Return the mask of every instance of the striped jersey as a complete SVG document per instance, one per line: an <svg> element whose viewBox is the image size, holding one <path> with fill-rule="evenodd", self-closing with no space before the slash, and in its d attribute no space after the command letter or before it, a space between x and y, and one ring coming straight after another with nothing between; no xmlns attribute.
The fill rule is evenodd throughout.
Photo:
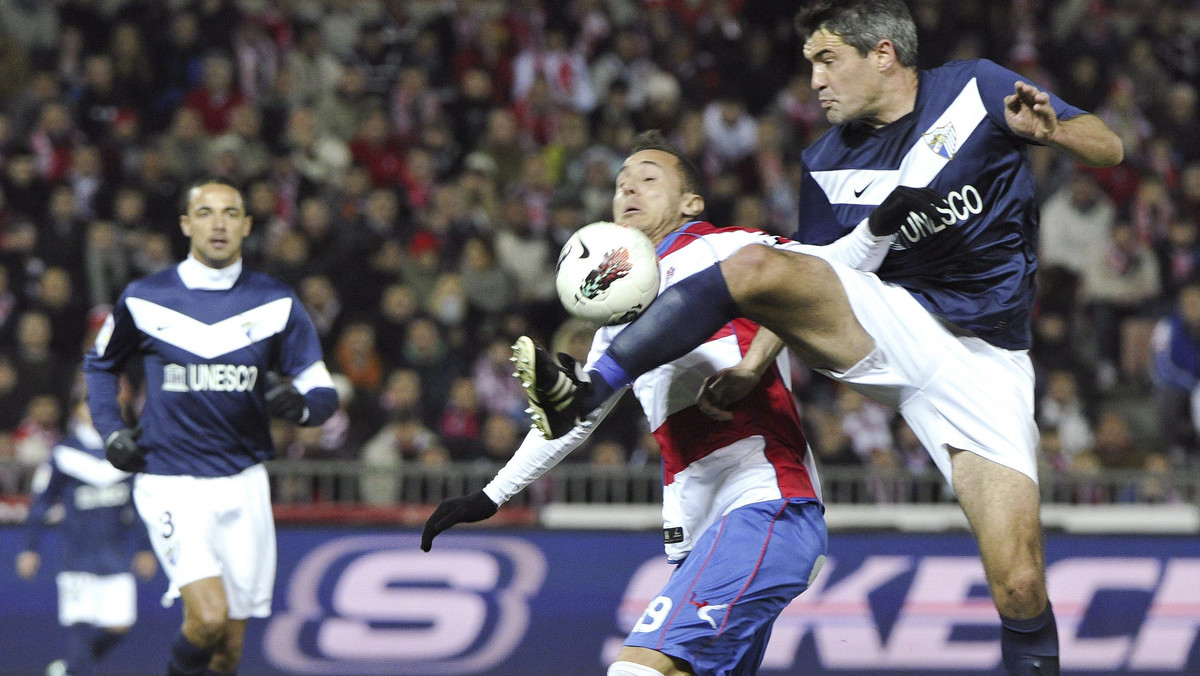
<svg viewBox="0 0 1200 676"><path fill-rule="evenodd" d="M956 61L931 70L921 70L914 111L878 130L857 122L835 126L803 152L798 229L793 239L812 245L832 242L863 219L898 186L930 187L948 199L940 220L909 219L877 273L881 279L904 287L931 312L997 346L1008 349L1027 349L1030 344L1038 220L1034 178L1027 155L1027 146L1033 142L1011 132L1005 119L1003 99L1014 92L1014 83L1029 80L988 60ZM1051 103L1061 121L1084 113L1050 93Z"/></svg>
<svg viewBox="0 0 1200 676"><path fill-rule="evenodd" d="M294 385L305 397L309 412L305 425L318 425L330 417L337 407L337 396L323 358L316 329L292 289L269 275L243 269L241 261L221 270L210 269L191 257L177 266L133 282L123 291L84 362L91 413L96 427L104 438L126 425L117 404L118 376L136 355L142 358L146 392L144 409L138 422L144 431L138 445L148 452L146 473L170 475L230 476L271 457L274 453L265 401L268 371L291 377Z"/></svg>
<svg viewBox="0 0 1200 676"><path fill-rule="evenodd" d="M689 354L639 376L632 386L662 451L664 493L663 516L666 552L673 562L686 558L696 540L713 523L733 509L748 504L783 498L820 499L819 482L790 387L790 371L786 350L768 370L751 394L735 408L733 421L721 422L707 417L695 405L703 380L719 371L737 365L759 327L745 319L734 320ZM737 228L718 228L706 222L690 222L658 244L661 290L722 260L750 243L778 246L780 239L760 231ZM510 498L582 443L625 390L620 391L588 420L558 440L548 441L532 430L513 459L485 490L498 505ZM594 338L588 361L589 368L625 325L599 328Z"/></svg>
<svg viewBox="0 0 1200 676"><path fill-rule="evenodd" d="M33 483L34 494L27 521L26 551L37 551L45 529L47 513L54 504L62 504L63 514L58 527L61 535L58 557L60 570L92 573L100 576L129 572L134 548L150 549L146 532L133 507L130 474L116 469L105 460L101 436L90 425L76 425L71 434L53 448L49 460L37 469Z"/></svg>

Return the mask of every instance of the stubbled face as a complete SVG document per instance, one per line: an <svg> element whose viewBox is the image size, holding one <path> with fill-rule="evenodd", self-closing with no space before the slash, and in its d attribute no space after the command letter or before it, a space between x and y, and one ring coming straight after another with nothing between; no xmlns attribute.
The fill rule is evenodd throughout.
<svg viewBox="0 0 1200 676"><path fill-rule="evenodd" d="M810 36L803 48L804 57L812 63L811 86L816 92L830 124L842 124L849 121L873 118L878 114L881 105L882 77L875 67L874 52L862 57L855 48L847 44L839 37L822 28Z"/></svg>
<svg viewBox="0 0 1200 676"><path fill-rule="evenodd" d="M678 159L672 154L658 150L643 150L630 155L623 164L616 177L616 190L613 200L613 218L617 224L642 230L655 244L679 227L683 222L699 214L703 206L703 199L695 193L684 193Z"/></svg>
<svg viewBox="0 0 1200 676"><path fill-rule="evenodd" d="M226 267L240 260L242 243L251 230L251 219L246 213L240 192L229 186L218 184L205 184L192 189L189 195L187 213L181 217L181 229L191 242L190 253L206 266L217 269Z"/></svg>

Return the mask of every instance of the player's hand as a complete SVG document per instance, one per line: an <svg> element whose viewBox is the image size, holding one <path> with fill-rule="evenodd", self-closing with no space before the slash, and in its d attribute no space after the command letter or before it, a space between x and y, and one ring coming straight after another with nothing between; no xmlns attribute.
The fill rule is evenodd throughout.
<svg viewBox="0 0 1200 676"><path fill-rule="evenodd" d="M37 572L40 567L40 555L34 551L23 551L18 554L16 561L16 571L19 577L23 579L31 579Z"/></svg>
<svg viewBox="0 0 1200 676"><path fill-rule="evenodd" d="M470 523L488 519L497 512L498 506L481 490L461 497L448 499L441 502L426 522L422 534L421 549L426 552L430 551L433 539L442 532L459 523Z"/></svg>
<svg viewBox="0 0 1200 676"><path fill-rule="evenodd" d="M158 567L157 558L153 552L146 550L141 550L135 553L132 564L132 570L140 579L147 580L153 578L157 571Z"/></svg>
<svg viewBox="0 0 1200 676"><path fill-rule="evenodd" d="M1043 143L1049 143L1057 130L1059 121L1050 100L1049 94L1028 83L1017 81L1014 86L1014 93L1004 98L1006 121L1013 132L1021 136Z"/></svg>
<svg viewBox="0 0 1200 676"><path fill-rule="evenodd" d="M755 388L761 376L752 369L735 367L722 370L705 379L702 385L697 405L701 412L709 417L719 421L728 421L732 419L732 407L747 396Z"/></svg>
<svg viewBox="0 0 1200 676"><path fill-rule="evenodd" d="M112 433L106 440L104 445L106 458L114 467L123 471L134 473L144 470L146 466L145 451L139 448L137 441L141 436L143 431L141 426L131 428L125 428Z"/></svg>
<svg viewBox="0 0 1200 676"><path fill-rule="evenodd" d="M280 418L300 425L307 417L307 404L305 398L291 382L279 382L270 386L265 396L267 412L272 416Z"/></svg>
<svg viewBox="0 0 1200 676"><path fill-rule="evenodd" d="M937 208L945 205L945 198L935 191L927 187L920 188L898 185L868 217L868 227L872 234L877 237L895 234L911 217L922 214L934 222L940 221L942 217Z"/></svg>

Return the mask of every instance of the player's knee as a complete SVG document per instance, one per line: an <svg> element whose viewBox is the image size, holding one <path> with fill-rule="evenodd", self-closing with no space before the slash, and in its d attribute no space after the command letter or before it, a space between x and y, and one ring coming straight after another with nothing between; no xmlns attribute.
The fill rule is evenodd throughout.
<svg viewBox="0 0 1200 676"><path fill-rule="evenodd" d="M224 645L226 637L226 617L217 615L197 612L189 614L185 619L183 630L185 635L197 646L212 649L219 649Z"/></svg>
<svg viewBox="0 0 1200 676"><path fill-rule="evenodd" d="M610 665L607 672L607 676L664 676L662 672L648 666L632 662L624 661L617 661Z"/></svg>
<svg viewBox="0 0 1200 676"><path fill-rule="evenodd" d="M752 303L762 299L781 281L780 276L784 269L783 254L769 247L760 245L750 245L740 249L721 263L721 270L732 297L740 303L748 302Z"/></svg>
<svg viewBox="0 0 1200 676"><path fill-rule="evenodd" d="M996 585L996 604L1001 614L1014 617L1022 617L1037 613L1044 607L1046 600L1046 592L1043 573L1040 567L1033 561L1015 563L1000 575Z"/></svg>

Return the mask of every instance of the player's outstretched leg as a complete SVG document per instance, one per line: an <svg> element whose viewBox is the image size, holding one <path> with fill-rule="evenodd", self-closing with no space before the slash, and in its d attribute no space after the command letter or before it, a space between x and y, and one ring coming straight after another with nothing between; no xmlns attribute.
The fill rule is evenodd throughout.
<svg viewBox="0 0 1200 676"><path fill-rule="evenodd" d="M529 337L521 336L513 345L513 360L516 368L514 375L520 380L526 392L530 405L529 411L535 425L547 440L564 436L590 409L583 408L583 401L588 391L587 383L579 379L572 369L565 368Z"/></svg>
<svg viewBox="0 0 1200 676"><path fill-rule="evenodd" d="M992 597L1001 617L1001 646L1005 668L1011 676L1058 676L1058 636L1052 608L1046 592L1037 485L1028 476L969 452L956 451L952 454L954 487L977 541Z"/></svg>

